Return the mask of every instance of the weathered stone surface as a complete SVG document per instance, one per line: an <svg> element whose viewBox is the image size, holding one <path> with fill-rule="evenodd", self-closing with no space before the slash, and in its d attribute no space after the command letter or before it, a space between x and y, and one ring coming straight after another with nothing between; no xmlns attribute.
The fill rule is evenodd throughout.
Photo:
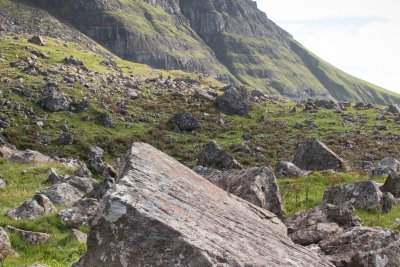
<svg viewBox="0 0 400 267"><path fill-rule="evenodd" d="M400 172L400 162L393 158L387 157L380 161L378 165L373 171L373 176L383 176L388 175L392 172Z"/></svg>
<svg viewBox="0 0 400 267"><path fill-rule="evenodd" d="M54 205L63 205L68 206L72 205L81 199L81 198L86 194L73 186L65 182L63 183L56 184L46 189L41 190L41 193L47 196Z"/></svg>
<svg viewBox="0 0 400 267"><path fill-rule="evenodd" d="M281 161L276 165L275 171L278 178L297 178L299 177L308 175L310 173L307 171L305 171L301 169L291 162Z"/></svg>
<svg viewBox="0 0 400 267"><path fill-rule="evenodd" d="M89 148L88 153L88 163L90 168L96 172L97 172L105 176L117 177L116 176L116 170L111 166L105 162L104 163L102 158L104 153L104 150L99 147L95 146Z"/></svg>
<svg viewBox="0 0 400 267"><path fill-rule="evenodd" d="M387 178L383 186L379 187L382 192L387 192L391 193L394 197L399 198L400 198L400 173L396 172L391 172Z"/></svg>
<svg viewBox="0 0 400 267"><path fill-rule="evenodd" d="M39 232L28 231L20 229L8 225L4 228L9 231L13 233L19 234L23 239L32 244L39 244L46 243L51 236L50 234Z"/></svg>
<svg viewBox="0 0 400 267"><path fill-rule="evenodd" d="M229 155L226 151L221 148L216 141L211 141L203 147L202 151L198 157L197 165L200 166L213 168L222 170L229 169L243 169L240 163L235 160L233 156Z"/></svg>
<svg viewBox="0 0 400 267"><path fill-rule="evenodd" d="M25 219L34 219L47 213L49 213L55 211L56 209L47 196L46 196L42 194L36 194L33 198L28 200L25 202L20 206L7 212L7 216L8 216L16 220Z"/></svg>
<svg viewBox="0 0 400 267"><path fill-rule="evenodd" d="M61 133L58 139L58 143L61 145L72 145L74 141L74 137L73 133L69 132L65 132Z"/></svg>
<svg viewBox="0 0 400 267"><path fill-rule="evenodd" d="M186 132L190 132L194 130L199 127L199 122L193 115L186 111L182 110L175 114L171 120L171 122L176 130L179 132L181 131Z"/></svg>
<svg viewBox="0 0 400 267"><path fill-rule="evenodd" d="M4 230L4 229L0 227L0 261L4 260L10 253L11 251L11 245L10 240L7 234Z"/></svg>
<svg viewBox="0 0 400 267"><path fill-rule="evenodd" d="M359 182L336 187L326 190L324 194L323 203L330 203L336 205L350 204L356 208L371 209L376 209L381 204L382 198L382 194L377 183L373 181L362 181L364 182Z"/></svg>
<svg viewBox="0 0 400 267"><path fill-rule="evenodd" d="M347 230L342 233L334 235L320 242L319 245L326 257L337 266L353 266L357 267L372 266L380 267L386 265L365 265L366 262L372 262L378 258L378 256L382 259L387 258L388 262L387 266L391 266L395 267L399 266L400 260L400 251L399 247L400 241L400 233L380 228L355 227Z"/></svg>
<svg viewBox="0 0 400 267"><path fill-rule="evenodd" d="M83 244L87 242L87 234L84 233L78 230L74 229L72 229L72 236L77 240L79 241L77 242L83 243Z"/></svg>
<svg viewBox="0 0 400 267"><path fill-rule="evenodd" d="M232 114L243 115L247 114L250 110L252 105L249 92L243 87L237 87L231 86L227 91L216 99L216 105L218 109L227 114Z"/></svg>
<svg viewBox="0 0 400 267"><path fill-rule="evenodd" d="M90 221L95 215L99 206L99 203L97 199L92 199L83 199L77 202L70 208L62 210L59 214L62 219L67 226L71 228L77 228Z"/></svg>
<svg viewBox="0 0 400 267"><path fill-rule="evenodd" d="M285 215L285 211L283 202L281 198L279 188L275 176L270 167L251 168L240 170L233 170L221 171L214 169L210 169L202 167L197 167L193 170L211 182L224 190L271 212L281 218Z"/></svg>
<svg viewBox="0 0 400 267"><path fill-rule="evenodd" d="M332 266L327 262L307 249L293 244L286 234L286 227L271 213L239 198L228 194L167 155L146 144L135 143L126 157L116 187L103 198L96 217L92 222L91 231L88 238L88 250L76 266L139 266L143 265L156 266L262 266L266 264L270 266Z"/></svg>
<svg viewBox="0 0 400 267"><path fill-rule="evenodd" d="M297 213L284 221L288 229L289 237L296 243L306 246L312 244L317 244L317 243L333 234L341 232L347 228L361 225L361 221L355 214L355 209L351 206L337 206L330 204L322 204L310 210Z"/></svg>
<svg viewBox="0 0 400 267"><path fill-rule="evenodd" d="M318 171L332 169L338 171L342 171L346 169L345 165L345 161L337 155L331 150L323 143L315 138L307 137L300 145L297 150L294 157L293 162L296 165L300 168L307 170L314 170Z"/></svg>

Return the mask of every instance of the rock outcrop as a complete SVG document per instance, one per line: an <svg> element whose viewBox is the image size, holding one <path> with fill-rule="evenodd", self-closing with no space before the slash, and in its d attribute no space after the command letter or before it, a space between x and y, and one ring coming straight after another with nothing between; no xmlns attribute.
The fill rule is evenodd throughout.
<svg viewBox="0 0 400 267"><path fill-rule="evenodd" d="M227 153L224 149L222 149L216 141L211 141L204 146L201 152L198 157L197 165L200 166L213 168L222 170L229 169L243 169L242 165L238 162L237 162L235 158Z"/></svg>
<svg viewBox="0 0 400 267"><path fill-rule="evenodd" d="M90 199L83 199L75 203L73 207L62 210L59 214L62 219L67 226L71 228L78 228L92 219L93 219L97 211L99 204L98 200L88 198Z"/></svg>
<svg viewBox="0 0 400 267"><path fill-rule="evenodd" d="M342 171L346 169L345 165L345 161L337 155L323 143L315 138L307 137L300 145L297 150L293 159L293 163L299 167L306 170L313 170L318 171L331 169L337 171Z"/></svg>
<svg viewBox="0 0 400 267"><path fill-rule="evenodd" d="M284 206L276 179L270 167L257 167L240 170L230 170L222 171L201 167L196 167L194 170L199 174L222 189L243 199L253 204L272 212L280 218L284 218L285 212Z"/></svg>
<svg viewBox="0 0 400 267"><path fill-rule="evenodd" d="M331 264L307 249L293 244L286 234L286 227L271 213L239 198L228 194L167 155L146 144L135 143L126 156L116 187L108 192L102 200L98 213L92 223L88 241L88 251L75 266L135 266L140 265L169 266L261 266L267 264L271 266L332 266Z"/></svg>

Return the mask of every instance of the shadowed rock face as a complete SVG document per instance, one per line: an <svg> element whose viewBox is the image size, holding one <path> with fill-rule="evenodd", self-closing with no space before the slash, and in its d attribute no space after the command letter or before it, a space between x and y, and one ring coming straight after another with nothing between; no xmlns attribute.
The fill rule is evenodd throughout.
<svg viewBox="0 0 400 267"><path fill-rule="evenodd" d="M167 155L146 144L136 142L127 154L115 188L109 191L102 201L96 217L93 221L88 240L88 251L75 266L236 266L309 266L333 266L307 249L293 244L287 236L285 226L271 213L236 197L228 194Z"/></svg>

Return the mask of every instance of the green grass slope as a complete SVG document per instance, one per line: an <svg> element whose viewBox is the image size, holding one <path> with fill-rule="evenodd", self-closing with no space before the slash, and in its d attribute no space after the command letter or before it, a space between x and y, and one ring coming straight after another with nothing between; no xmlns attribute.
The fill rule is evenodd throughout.
<svg viewBox="0 0 400 267"><path fill-rule="evenodd" d="M400 158L398 117L387 114L378 120L386 107L379 106L366 110L360 110L350 107L340 113L327 109L312 113L303 111L304 106L285 100L262 101L254 104L249 114L245 116L225 115L216 110L213 103L195 98L193 90L161 87L155 82L145 80L161 75L175 77L190 77L199 81L198 90L213 90L221 95L221 84L211 78L177 71L167 71L155 70L145 65L137 64L112 56L112 60L118 65L117 69L104 66L104 60L110 60L110 56L96 51L103 51L99 45L94 51L81 44L45 37L46 46L42 47L26 42L31 35L3 34L0 40L0 82L1 100L10 102L0 106L0 116L8 119L11 123L2 134L20 149L30 148L52 156L71 157L85 159L87 146L97 145L105 149L107 160L114 165L133 142L140 141L148 143L169 154L188 166L194 166L198 154L205 143L214 139L245 166L275 165L279 160L291 160L298 144L308 135L319 138L346 160L353 169L351 173L338 174L314 173L310 176L296 180L284 179L279 182L286 209L290 215L298 211L313 207L321 202L323 191L330 186L369 179L361 169L362 159L365 154L372 154L377 161L387 156ZM6 211L17 206L30 197L39 189L47 186L44 182L46 178L45 169L55 167L61 174L74 171L59 165L20 165L0 160L0 172L10 184L0 191L0 225L9 224L23 229L50 232L53 236L48 244L37 246L30 245L15 235L11 235L13 247L21 257L12 256L2 265L9 266L27 266L33 263L46 263L52 266L69 266L83 254L85 247L73 240L69 231L55 213L33 221L13 221L3 215ZM36 103L48 81L57 81L60 90L72 98L80 99L87 95L91 107L84 112L48 112ZM400 216L400 209L396 207L388 214L382 214L378 211L357 211L366 225L399 229L394 220ZM188 110L199 119L202 127L191 133L177 133L169 123L169 119L181 109ZM48 59L36 58L36 65L40 71L38 75L31 75L22 68L13 67L13 62L25 61L34 57L31 50L39 50L49 55ZM125 94L128 89L124 84L125 79L139 79L142 84L140 92L144 97L136 100L127 100ZM60 145L57 141L63 124L68 125L75 138L72 145ZM80 71L64 62L64 58L71 55L83 61L89 72ZM108 113L116 124L117 128L106 128L98 123L96 119L100 113ZM317 127L299 130L292 127L298 122L304 123L307 119L313 121ZM31 97L14 93L16 87L32 92ZM28 115L23 111L27 108L35 110L35 115ZM253 139L245 141L243 134L250 134ZM80 78L71 82L66 82L65 77ZM119 108L121 102L126 102L127 110ZM181 97L175 97L176 90L182 93ZM38 121L43 122L43 126L38 126ZM376 180L382 183L383 177ZM22 170L28 171L22 176ZM384 127L376 128L378 124ZM263 115L266 119L260 120Z"/></svg>

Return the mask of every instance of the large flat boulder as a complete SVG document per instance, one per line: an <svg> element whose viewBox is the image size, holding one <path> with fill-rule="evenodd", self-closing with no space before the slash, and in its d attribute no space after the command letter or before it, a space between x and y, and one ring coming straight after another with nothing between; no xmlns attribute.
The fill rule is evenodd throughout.
<svg viewBox="0 0 400 267"><path fill-rule="evenodd" d="M307 137L300 145L297 150L295 154L294 158L292 162L301 169L319 171L331 169L337 171L342 171L346 170L345 161L336 154L323 143L315 138Z"/></svg>
<svg viewBox="0 0 400 267"><path fill-rule="evenodd" d="M88 241L88 248L86 253L75 266L114 266L276 266L332 266L329 262L307 249L292 243L286 233L286 227L275 215L250 203L224 191L172 158L150 146L142 143L135 143L129 151L124 161L116 186L108 192L102 200L97 214L92 223Z"/></svg>
<svg viewBox="0 0 400 267"><path fill-rule="evenodd" d="M240 170L233 170L221 171L213 169L201 167L196 167L194 170L208 180L224 190L271 212L278 216L279 218L283 218L285 214L284 205L280 193L276 178L271 168L267 167L257 167Z"/></svg>

